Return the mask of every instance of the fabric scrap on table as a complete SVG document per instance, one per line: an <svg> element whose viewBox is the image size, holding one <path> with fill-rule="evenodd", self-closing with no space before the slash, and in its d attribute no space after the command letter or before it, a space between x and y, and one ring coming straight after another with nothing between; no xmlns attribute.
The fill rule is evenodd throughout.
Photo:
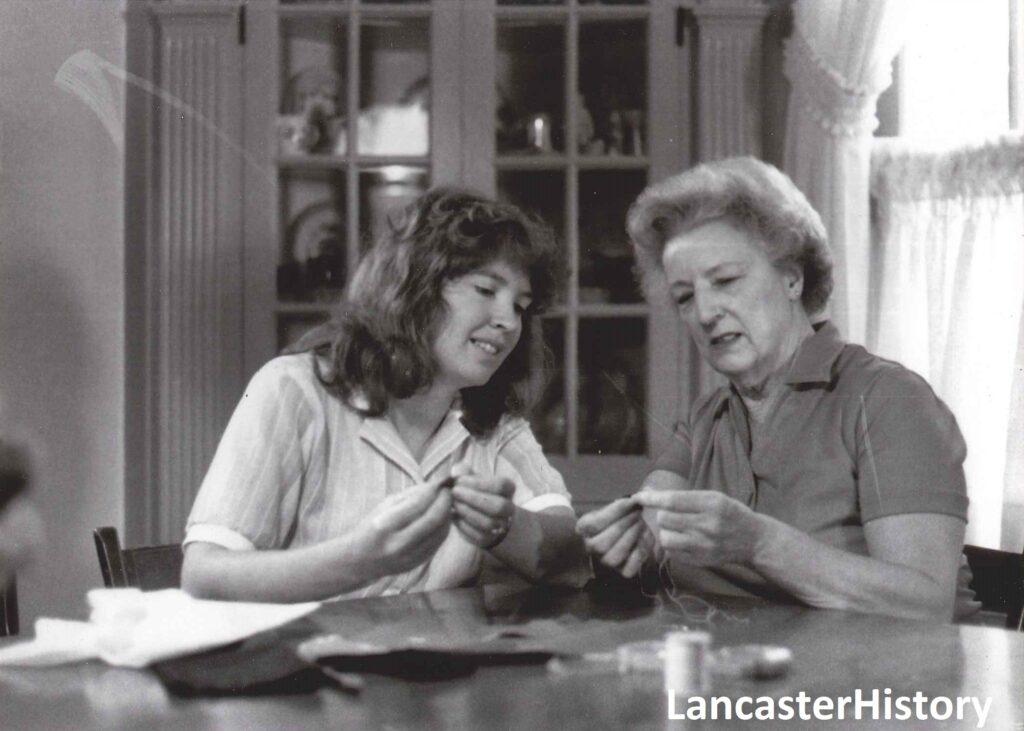
<svg viewBox="0 0 1024 731"><path fill-rule="evenodd" d="M191 654L230 644L286 624L311 613L321 605L317 602L294 604L273 604L217 601L196 599L177 588L148 592L131 589L95 589L86 593L91 612L89 622L42 618L36 621L34 639L0 649L0 665L29 666L51 666L98 658L113 666L140 668L162 660Z"/></svg>

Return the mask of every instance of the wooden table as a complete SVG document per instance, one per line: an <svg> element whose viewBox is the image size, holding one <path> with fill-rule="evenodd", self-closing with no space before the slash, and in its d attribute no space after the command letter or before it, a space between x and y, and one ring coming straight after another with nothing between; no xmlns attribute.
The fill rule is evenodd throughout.
<svg viewBox="0 0 1024 731"><path fill-rule="evenodd" d="M367 641L398 633L431 641L485 636L499 625L545 619L557 621L566 631L554 643L595 652L612 650L623 642L658 638L673 627L707 628L718 646L756 642L788 646L796 657L790 673L777 680L717 679L712 693L734 697L841 696L890 688L895 695L992 697L987 729L1024 729L1024 635L993 627L961 626L899 620L885 617L713 598L684 600L681 607L666 608L653 601L592 592L510 591L493 588L456 590L328 604L306 621L311 632L335 632ZM370 675L358 697L327 689L298 696L188 700L170 697L153 674L89 664L44 670L0 669L0 729L102 728L473 728L586 729L609 728L703 728L711 722L667 721L661 674L557 675L541 664L483 667L467 678L420 683ZM934 728L936 721L845 722L852 725ZM969 708L963 721L950 720L942 726L976 728L976 717ZM750 724L735 720L714 727L742 727ZM806 728L844 725L811 721ZM781 727L793 724L777 721L767 725Z"/></svg>

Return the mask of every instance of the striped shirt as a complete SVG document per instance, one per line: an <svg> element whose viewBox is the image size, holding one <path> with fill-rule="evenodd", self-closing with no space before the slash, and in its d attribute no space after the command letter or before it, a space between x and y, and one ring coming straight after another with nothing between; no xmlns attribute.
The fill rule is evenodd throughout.
<svg viewBox="0 0 1024 731"><path fill-rule="evenodd" d="M448 475L455 463L466 462L481 476L507 477L515 483L514 504L536 512L555 506L571 507L570 496L560 475L547 461L525 420L505 416L490 436L476 439L462 424L460 410L452 408L425 447L423 459L418 463L387 418L363 416L326 390L313 373L312 353L281 356L267 363L251 380L225 431L189 516L184 543L208 542L233 550L282 549L316 544L351 532L386 498L421 482ZM431 560L406 573L387 576L345 596L358 597L455 587L475 580L481 566L482 550L468 542L458 530L452 529Z"/></svg>

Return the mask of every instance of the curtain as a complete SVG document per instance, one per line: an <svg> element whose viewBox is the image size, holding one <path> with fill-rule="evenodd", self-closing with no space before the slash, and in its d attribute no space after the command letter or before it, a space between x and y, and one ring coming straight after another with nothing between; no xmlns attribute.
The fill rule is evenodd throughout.
<svg viewBox="0 0 1024 731"><path fill-rule="evenodd" d="M1024 542L1020 526L1003 536L1004 507L1024 505L1024 321L1024 142L1018 132L983 143L941 153L910 149L899 138L877 142L872 161L871 194L876 208L869 346L875 353L899 362L924 376L955 414L968 445L966 470L971 503L967 539L972 544L1019 551Z"/></svg>
<svg viewBox="0 0 1024 731"><path fill-rule="evenodd" d="M785 140L784 168L821 215L829 234L836 266L836 285L831 304L831 318L849 341L863 343L866 336L869 251L869 178L872 132L877 125L875 110L878 95L891 83L891 63L899 49L913 4L904 0L797 0L794 6L794 31L787 45L785 72L792 85Z"/></svg>

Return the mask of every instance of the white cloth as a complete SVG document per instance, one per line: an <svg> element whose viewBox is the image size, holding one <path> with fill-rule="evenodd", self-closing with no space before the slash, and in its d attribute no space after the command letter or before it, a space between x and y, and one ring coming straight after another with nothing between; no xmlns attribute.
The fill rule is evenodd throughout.
<svg viewBox="0 0 1024 731"><path fill-rule="evenodd" d="M1024 352L1022 313L1024 306L1024 137L1016 132L985 143L939 152L910 148L899 139L878 142L873 159L872 194L876 202L876 257L877 287L871 301L879 309L871 316L871 348L882 356L896 360L924 376L957 416L968 447L965 469L970 507L967 541L973 544L1019 551L1024 535L1008 535L1000 542L1004 504L1024 504L1024 486L1020 475L1024 459Z"/></svg>
<svg viewBox="0 0 1024 731"><path fill-rule="evenodd" d="M830 304L832 320L850 343L865 344L868 292L869 232L869 176L872 132L877 125L875 110L878 96L891 82L891 62L899 49L913 3L902 0L797 0L794 6L794 32L787 45L785 72L792 85L785 140L784 169L820 214L829 234L835 261L835 290Z"/></svg>
<svg viewBox="0 0 1024 731"><path fill-rule="evenodd" d="M88 592L87 598L92 610L89 622L44 618L37 619L35 639L0 649L0 665L31 666L49 666L97 658L116 666L140 668L162 660L194 653L225 645L283 625L310 613L321 605L317 602L294 604L269 604L199 600L178 589L143 592L137 589L97 589Z"/></svg>
<svg viewBox="0 0 1024 731"><path fill-rule="evenodd" d="M554 506L571 507L570 497L560 474L549 465L527 423L522 418L505 418L487 439L474 438L460 421L460 412L453 408L426 445L423 460L416 461L388 419L364 417L326 390L313 373L313 354L281 356L269 362L254 376L227 427L189 517L185 543L200 541L215 543L231 550L278 549L313 545L354 530L386 498L416 484L449 474L456 462L468 463L479 475L506 477L515 484L514 503L524 509L537 511ZM453 529L431 560L406 573L384 577L347 596L359 597L456 587L476 578L483 553Z"/></svg>

